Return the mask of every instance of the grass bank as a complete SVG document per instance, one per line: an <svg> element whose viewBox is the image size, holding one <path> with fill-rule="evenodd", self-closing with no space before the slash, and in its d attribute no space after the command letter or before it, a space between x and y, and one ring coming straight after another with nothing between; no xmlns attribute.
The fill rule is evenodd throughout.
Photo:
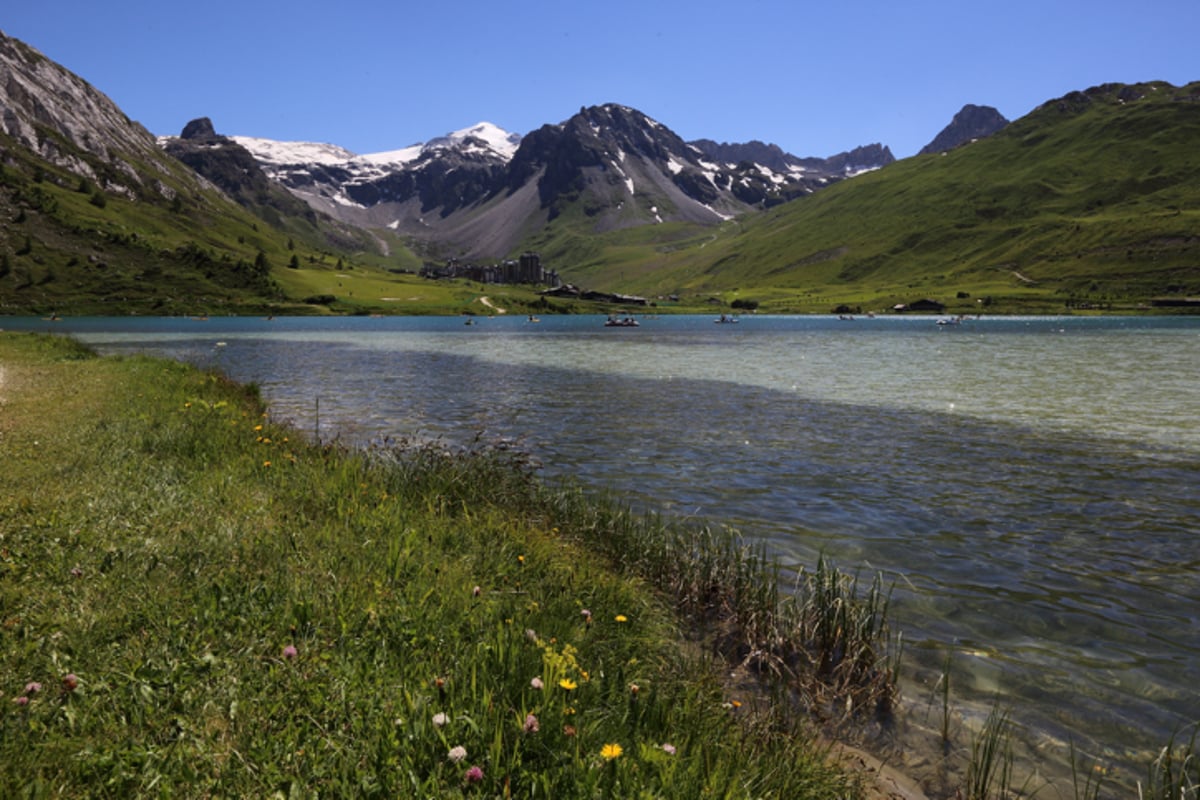
<svg viewBox="0 0 1200 800"><path fill-rule="evenodd" d="M781 599L767 563L725 533L683 530L537 483L516 454L483 446L455 453L438 446L351 451L309 443L268 419L255 390L179 364L143 358L99 358L67 339L5 333L0 344L0 796L687 797L855 798L862 790L807 733L807 711L887 708L893 684L884 656L886 598L877 584L862 590L826 564L801 577L795 598ZM729 682L730 658L745 682Z"/></svg>

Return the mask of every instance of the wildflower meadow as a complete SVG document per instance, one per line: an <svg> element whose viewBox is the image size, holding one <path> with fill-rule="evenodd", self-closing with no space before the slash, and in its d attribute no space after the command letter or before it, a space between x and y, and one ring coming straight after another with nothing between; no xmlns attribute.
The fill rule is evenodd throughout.
<svg viewBox="0 0 1200 800"><path fill-rule="evenodd" d="M676 598L653 575L642 576L592 541L605 518L573 492L543 488L512 454L486 448L383 446L363 451L313 443L268 416L254 389L182 365L145 358L97 358L67 339L0 334L0 445L0 796L17 797L740 797L857 797L858 782L835 768L789 704L771 702L729 682L724 656L698 644Z"/></svg>

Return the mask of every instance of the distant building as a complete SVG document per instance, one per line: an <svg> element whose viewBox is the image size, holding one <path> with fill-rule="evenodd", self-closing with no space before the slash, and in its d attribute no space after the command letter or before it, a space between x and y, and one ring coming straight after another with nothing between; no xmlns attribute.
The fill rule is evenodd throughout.
<svg viewBox="0 0 1200 800"><path fill-rule="evenodd" d="M945 305L935 300L926 298L906 304L901 303L894 306L892 310L897 313L902 313L907 311L940 313L944 311Z"/></svg>
<svg viewBox="0 0 1200 800"><path fill-rule="evenodd" d="M554 297L575 298L595 302L613 303L613 304L645 306L649 304L646 298L638 296L588 290L583 290L571 284L561 284L541 292L542 297Z"/></svg>
<svg viewBox="0 0 1200 800"><path fill-rule="evenodd" d="M461 278L482 283L503 284L523 284L546 285L552 288L561 286L562 282L556 270L545 270L541 265L539 253L526 252L516 261L510 260L491 265L462 264L458 258L451 258L444 266L424 265L419 273L423 277L433 279L448 279Z"/></svg>
<svg viewBox="0 0 1200 800"><path fill-rule="evenodd" d="M1151 305L1155 307L1181 307L1200 308L1200 297L1156 297L1151 300Z"/></svg>

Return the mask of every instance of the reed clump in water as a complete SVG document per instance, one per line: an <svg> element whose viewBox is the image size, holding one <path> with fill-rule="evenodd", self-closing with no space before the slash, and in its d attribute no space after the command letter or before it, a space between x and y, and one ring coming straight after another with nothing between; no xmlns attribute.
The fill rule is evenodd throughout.
<svg viewBox="0 0 1200 800"><path fill-rule="evenodd" d="M1200 725L1196 725L1187 744L1177 744L1173 735L1149 766L1145 785L1138 784L1138 800L1195 800L1200 797L1200 755L1196 747L1200 730Z"/></svg>
<svg viewBox="0 0 1200 800"><path fill-rule="evenodd" d="M705 634L715 649L732 662L793 690L798 703L821 716L869 713L889 714L897 698L898 647L892 647L887 621L889 595L877 574L864 590L856 577L841 572L823 556L812 569L800 569L790 593L783 593L780 567L768 558L763 547L748 547L735 531L669 522L656 515L638 515L611 502L584 501L579 493L561 491L551 495L555 518L573 521L562 526L565 533L584 539L608 555L621 570L650 582L674 603L679 612Z"/></svg>

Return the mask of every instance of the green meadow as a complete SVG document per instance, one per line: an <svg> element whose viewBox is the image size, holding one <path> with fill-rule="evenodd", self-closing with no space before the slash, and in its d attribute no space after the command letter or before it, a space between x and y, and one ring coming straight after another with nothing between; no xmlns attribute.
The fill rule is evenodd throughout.
<svg viewBox="0 0 1200 800"><path fill-rule="evenodd" d="M822 798L862 796L861 778L833 767L812 720L886 714L895 698L884 592L876 581L864 587L824 562L801 574L785 600L773 567L730 532L677 526L538 481L522 454L487 445L404 444L356 451L311 441L269 419L255 389L183 365L140 357L100 358L68 339L4 333L0 339L0 795L7 797L761 797Z"/></svg>

